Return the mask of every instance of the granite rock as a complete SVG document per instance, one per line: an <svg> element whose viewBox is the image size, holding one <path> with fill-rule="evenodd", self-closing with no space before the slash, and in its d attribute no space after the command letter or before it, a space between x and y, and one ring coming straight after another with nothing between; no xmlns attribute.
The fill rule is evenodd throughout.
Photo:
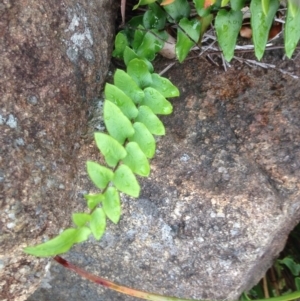
<svg viewBox="0 0 300 301"><path fill-rule="evenodd" d="M64 257L77 265L120 284L152 292L185 298L219 300L235 300L245 290L249 289L260 280L284 246L287 236L300 219L299 185L300 181L300 156L299 81L277 71L237 66L226 73L202 60L194 60L172 68L167 75L180 89L181 97L173 100L174 114L163 118L167 134L158 140L156 157L151 162L152 169L150 177L142 180L142 190L140 198L136 200L123 197L123 214L119 225L109 224L106 234L99 242L92 240L75 247ZM129 301L138 299L121 295L88 282L53 262L45 283L27 301L56 300L82 300ZM299 59L292 62L300 71Z"/></svg>
<svg viewBox="0 0 300 301"><path fill-rule="evenodd" d="M77 190L80 179L80 173L86 168L79 158L92 156L94 151L83 138L86 128L90 104L97 100L107 72L113 43L115 9L110 0L90 1L27 0L23 1L4 0L0 4L0 204L0 300L25 300L35 289L44 275L48 260L26 256L22 251L24 246L33 245L55 235L69 224L71 212L83 206L82 195Z"/></svg>

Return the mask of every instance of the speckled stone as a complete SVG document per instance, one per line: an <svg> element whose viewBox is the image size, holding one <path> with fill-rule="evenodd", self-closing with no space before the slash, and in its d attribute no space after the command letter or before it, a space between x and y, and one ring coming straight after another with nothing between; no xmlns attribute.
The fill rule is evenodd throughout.
<svg viewBox="0 0 300 301"><path fill-rule="evenodd" d="M151 163L152 169L150 177L142 180L141 197L136 200L124 198L122 204L123 214L119 225L109 224L104 238L99 242L92 240L76 247L65 257L74 263L96 274L124 285L152 292L186 298L216 300L235 300L244 291L259 281L283 247L288 234L300 219L300 117L300 96L299 81L276 71L238 65L226 73L202 60L194 60L172 68L167 75L180 89L181 97L173 100L174 114L163 118L166 125L166 136L159 139L157 153ZM133 301L138 299L121 295L88 282L53 262L47 282L48 287L40 288L28 301L67 300ZM300 76L300 56L293 63Z"/></svg>
<svg viewBox="0 0 300 301"><path fill-rule="evenodd" d="M60 229L67 227L70 222L71 212L81 207L84 203L76 188L80 180L80 173L85 169L84 160L80 161L81 157L89 158L93 156L94 148L85 147L86 142L81 137L85 133L90 103L99 96L109 65L113 41L115 9L110 0L92 1L94 0L39 1L31 0L19 1L3 0L0 5L0 171L0 299L20 301L25 299L37 286L45 273L45 268L48 260L25 256L22 251L23 247L36 244L57 234Z"/></svg>

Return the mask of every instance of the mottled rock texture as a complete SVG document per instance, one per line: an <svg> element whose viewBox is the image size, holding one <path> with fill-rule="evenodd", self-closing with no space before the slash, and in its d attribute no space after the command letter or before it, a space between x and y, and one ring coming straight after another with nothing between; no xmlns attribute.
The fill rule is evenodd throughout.
<svg viewBox="0 0 300 301"><path fill-rule="evenodd" d="M144 290L187 298L217 300L233 300L259 280L284 246L288 233L300 219L300 130L300 96L299 81L276 71L237 66L226 73L202 60L194 60L172 68L168 75L181 90L181 97L174 100L174 114L163 118L166 125L167 136L159 139L156 157L152 161L152 175L143 181L142 194L139 200L123 199L123 214L119 225L109 225L106 234L100 242L92 241L77 246L65 257L92 272L122 284ZM65 301L69 300L132 301L137 299L120 295L87 282L53 262L52 267L41 288L31 297L29 301L54 300ZM299 58L293 62L283 64L295 66L300 71Z"/></svg>
<svg viewBox="0 0 300 301"><path fill-rule="evenodd" d="M59 230L69 225L71 212L82 205L82 198L77 195L76 188L80 178L80 172L86 168L77 157L90 157L94 149L84 148L82 136L86 128L89 106L98 97L108 69L113 41L115 8L111 0L58 0L27 0L21 1L5 0L0 2L0 207L0 300L24 300L36 287L44 273L47 261L25 256L22 252L23 246L32 245L56 234Z"/></svg>

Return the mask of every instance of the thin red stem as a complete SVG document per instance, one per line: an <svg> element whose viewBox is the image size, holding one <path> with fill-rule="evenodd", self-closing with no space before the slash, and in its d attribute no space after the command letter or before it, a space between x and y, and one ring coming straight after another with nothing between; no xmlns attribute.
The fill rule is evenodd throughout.
<svg viewBox="0 0 300 301"><path fill-rule="evenodd" d="M133 289L123 286L116 284L106 279L99 276L94 275L78 267L57 255L53 259L68 269L75 272L84 278L91 281L121 293L131 296L147 300L154 301L200 301L198 300L182 299L174 297L163 296Z"/></svg>

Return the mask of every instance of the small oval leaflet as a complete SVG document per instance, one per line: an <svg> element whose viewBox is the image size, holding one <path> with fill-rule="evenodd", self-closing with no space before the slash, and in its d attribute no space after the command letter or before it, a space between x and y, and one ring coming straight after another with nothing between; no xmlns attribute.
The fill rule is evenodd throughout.
<svg viewBox="0 0 300 301"><path fill-rule="evenodd" d="M112 171L109 169L95 162L91 161L87 161L87 171L90 178L97 188L98 187L99 189L103 189L107 186L108 182L112 180L114 175Z"/></svg>
<svg viewBox="0 0 300 301"><path fill-rule="evenodd" d="M137 50L141 44L146 33L146 31L144 27L141 24L143 18L140 18L142 19L138 21L138 26L136 23L135 27L136 29L134 33L134 38L132 42L132 47L136 54ZM133 26L133 24L130 25Z"/></svg>
<svg viewBox="0 0 300 301"><path fill-rule="evenodd" d="M104 196L101 194L87 194L85 195L84 196L84 197L87 201L88 208L91 210L95 208L98 204L104 200Z"/></svg>
<svg viewBox="0 0 300 301"><path fill-rule="evenodd" d="M107 216L113 223L117 224L120 218L121 214L121 207L119 195L118 191L113 187L109 187L105 193L105 199L103 203L103 207L104 211Z"/></svg>
<svg viewBox="0 0 300 301"><path fill-rule="evenodd" d="M98 208L94 210L94 211L91 215L90 228L95 239L98 240L102 237L105 231L106 225L106 216L103 209L102 208Z"/></svg>
<svg viewBox="0 0 300 301"><path fill-rule="evenodd" d="M153 72L153 65L147 60L138 56L131 48L127 47L126 47L124 51L124 61L127 67L129 63L129 62L134 59L136 58L141 60L146 63L146 64L148 68L149 72Z"/></svg>
<svg viewBox="0 0 300 301"><path fill-rule="evenodd" d="M151 133L155 135L165 135L165 129L163 124L159 119L152 111L148 106L147 106L144 105L139 107L139 113L136 119L137 122L140 122L144 124L150 132Z"/></svg>
<svg viewBox="0 0 300 301"><path fill-rule="evenodd" d="M115 57L122 58L123 58L123 54L126 46L129 45L127 37L124 31L120 31L116 36L115 41L115 48L112 55Z"/></svg>
<svg viewBox="0 0 300 301"><path fill-rule="evenodd" d="M171 81L155 73L153 74L152 75L152 80L151 87L155 89L159 92L165 97L176 97L180 95L178 88L171 83Z"/></svg>
<svg viewBox="0 0 300 301"><path fill-rule="evenodd" d="M133 173L129 167L125 165L120 165L115 172L114 179L113 177L113 182L118 190L119 190L130 196L134 197L138 197L140 192L140 188L139 184L136 179L136 178Z"/></svg>
<svg viewBox="0 0 300 301"><path fill-rule="evenodd" d="M151 158L155 155L156 144L155 140L153 136L144 124L140 122L135 122L133 125L135 132L133 136L129 138L129 141L133 141L137 142L141 149L143 151L147 158Z"/></svg>
<svg viewBox="0 0 300 301"><path fill-rule="evenodd" d="M90 221L91 217L89 214L85 213L73 213L72 216L73 223L78 227L82 227L83 226L88 222Z"/></svg>
<svg viewBox="0 0 300 301"><path fill-rule="evenodd" d="M114 85L108 84L108 82L105 86L105 98L107 99L118 106L123 113L128 119L132 119L136 117L138 113L138 111L135 105L131 99L131 98L127 96L124 92Z"/></svg>
<svg viewBox="0 0 300 301"><path fill-rule="evenodd" d="M165 42L168 38L168 35L165 30L161 32L153 29L153 30L148 31L145 35L141 44L139 47L136 52L139 56L144 57L150 61L154 60L156 53L158 53L163 47Z"/></svg>
<svg viewBox="0 0 300 301"><path fill-rule="evenodd" d="M136 142L129 142L126 146L127 156L123 159L123 163L129 167L134 173L139 175L142 176L148 176L150 172L150 166L147 157Z"/></svg>
<svg viewBox="0 0 300 301"><path fill-rule="evenodd" d="M141 89L151 85L152 81L151 73L149 71L147 66L145 62L139 59L134 59L129 62L129 63L127 67L127 72Z"/></svg>
<svg viewBox="0 0 300 301"><path fill-rule="evenodd" d="M73 245L74 243L78 243L87 240L92 231L89 228L85 227L75 229L73 228L69 228L65 230L58 236L46 242L33 247L28 247L24 249L24 252L28 254L40 257L48 257L67 252Z"/></svg>
<svg viewBox="0 0 300 301"><path fill-rule="evenodd" d="M125 149L124 148L117 140L110 136L106 134L102 133L95 133L94 137L95 137L96 144L99 149L104 156L105 158L106 163L111 167L115 167L120 160L126 157L127 154Z"/></svg>
<svg viewBox="0 0 300 301"><path fill-rule="evenodd" d="M160 5L156 3L154 3L148 5L148 9L145 13L143 17L143 24L146 29L157 28L155 29L161 30L165 28L166 18L166 12L162 9Z"/></svg>
<svg viewBox="0 0 300 301"><path fill-rule="evenodd" d="M143 90L139 88L139 87L135 82L125 71L119 69L115 72L114 79L114 84L120 89L128 96L132 99L135 104L139 104L143 99L144 98L144 94Z"/></svg>
<svg viewBox="0 0 300 301"><path fill-rule="evenodd" d="M164 98L162 94L155 89L151 87L148 87L144 89L145 97L141 104L147 106L152 110L154 114L158 114L165 115L171 114L173 109L171 103Z"/></svg>
<svg viewBox="0 0 300 301"><path fill-rule="evenodd" d="M123 144L126 138L130 137L134 134L134 130L130 121L115 104L108 100L105 100L104 107L104 120L107 130L112 137L116 139L119 143Z"/></svg>

